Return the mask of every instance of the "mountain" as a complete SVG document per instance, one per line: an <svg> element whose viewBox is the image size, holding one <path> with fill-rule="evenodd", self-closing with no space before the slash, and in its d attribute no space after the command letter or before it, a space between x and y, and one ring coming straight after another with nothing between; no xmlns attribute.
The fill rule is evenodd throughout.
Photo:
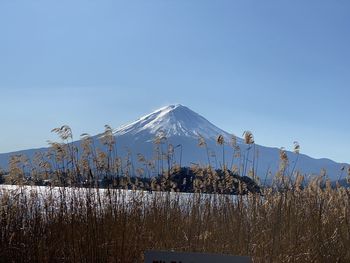
<svg viewBox="0 0 350 263"><path fill-rule="evenodd" d="M206 139L210 139L215 138L218 134L222 134L230 138L230 134L220 129L198 114L186 107L179 104L176 105L172 105L161 108L131 123L121 127L115 131L115 135L119 136L126 135L126 134L136 136L144 134L145 136L156 135L160 131L164 131L166 137L178 136L182 136L197 139L200 135Z"/></svg>
<svg viewBox="0 0 350 263"><path fill-rule="evenodd" d="M248 167L255 166L259 178L264 179L269 173L273 174L278 170L280 148L275 148L265 147L257 144L251 145L245 144L243 138L236 138L236 148L234 149L230 143L233 139L231 134L217 127L203 117L183 105L178 104L164 107L157 110L131 123L114 130L113 133L115 135L118 154L124 158L128 153L135 168L140 165L137 160L137 154L142 153L146 159L153 160L159 158L161 152L166 153L169 145L173 145L173 153L171 162L175 162L184 166L195 164L207 165L209 163L214 167L221 167L224 161L228 167L235 165L239 168L243 162ZM326 169L327 173L332 179L336 179L340 175L342 167L347 164L337 163L328 159L315 159L303 154L297 155L291 152L286 152L289 160L289 172L293 170L299 170L306 174L320 174L321 169ZM30 157L32 157L36 151L44 151L47 149L43 148L35 150L34 149L12 153L0 154L0 166L6 167L10 155L23 153ZM222 134L224 141L224 146L217 144L217 137ZM97 147L101 147L99 140L100 134L93 137ZM199 136L206 145L198 146ZM161 138L159 144L155 144L155 137ZM240 157L237 156L238 146L240 150ZM75 144L80 145L79 140ZM154 150L158 147L158 151Z"/></svg>

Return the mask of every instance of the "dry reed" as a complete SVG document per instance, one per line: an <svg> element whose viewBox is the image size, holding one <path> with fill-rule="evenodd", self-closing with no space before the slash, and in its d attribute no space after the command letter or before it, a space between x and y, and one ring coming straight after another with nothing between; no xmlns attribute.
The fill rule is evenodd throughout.
<svg viewBox="0 0 350 263"><path fill-rule="evenodd" d="M72 135L69 127L63 126L54 130L63 140L59 143L51 143L52 149L46 156L37 155L35 163L29 162L22 156L12 157L10 175L5 178L10 183L25 183L27 170L38 180L50 179L52 183L63 187L32 188L28 186L20 186L10 189L0 187L0 262L143 262L143 252L147 249L223 253L252 256L254 262L350 262L350 189L339 186L333 187L323 174L306 183L302 174L297 171L292 177L285 172L290 160L283 148L280 152L280 170L272 186L262 188L260 193L251 193L236 196L224 194L237 186L241 190L247 186L237 181L224 168L221 176L209 166L205 167L194 166L192 170L197 175L193 184L198 193L186 194L176 192L179 183L171 180L169 164L167 172L161 163L164 155L162 144L167 143L164 135L156 140L159 169L165 176L160 180L151 179L149 187L140 180L131 177L132 171L128 160L121 160L116 153L116 143L109 125L100 139L105 149L96 149L90 136L82 135L82 154L78 155L76 146L72 142ZM139 175L157 170L154 160L148 160L142 155L138 155L138 160L145 168L138 170ZM131 190L94 188L97 177L104 177L110 180L108 186L118 185ZM245 143L254 145L252 132L245 132ZM174 148L167 146L165 158L171 158ZM205 140L200 138L199 145L206 148ZM295 153L299 154L300 145L295 143ZM208 188L215 194L201 194ZM218 137L218 144L224 145L223 138ZM142 189L162 190L150 193ZM237 147L235 137L231 147ZM64 186L80 185L86 188ZM171 169L180 170L175 164Z"/></svg>

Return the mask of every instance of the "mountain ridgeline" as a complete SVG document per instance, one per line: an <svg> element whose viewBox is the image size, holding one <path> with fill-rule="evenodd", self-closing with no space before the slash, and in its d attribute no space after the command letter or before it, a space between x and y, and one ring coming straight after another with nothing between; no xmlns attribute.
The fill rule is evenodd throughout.
<svg viewBox="0 0 350 263"><path fill-rule="evenodd" d="M202 166L208 166L218 169L227 168L242 176L257 176L261 181L270 180L281 168L281 150L277 148L266 147L253 143L247 144L244 139L237 137L217 127L200 115L185 106L177 104L164 107L157 110L111 132L116 142L115 147L116 154L120 157L121 165L129 164L130 172L135 173L141 169L150 177L158 175L159 173L177 165L181 167ZM328 159L315 159L303 154L285 151L286 162L283 172L290 175L298 170L305 175L319 175L323 169L332 181L338 179L347 164L337 163ZM0 154L0 165L3 169L8 170L10 156L24 154L30 159L34 158L36 152L46 153L49 148L41 148ZM98 148L106 147L101 143L102 133L91 137L93 144ZM76 141L72 143L80 150L82 141Z"/></svg>

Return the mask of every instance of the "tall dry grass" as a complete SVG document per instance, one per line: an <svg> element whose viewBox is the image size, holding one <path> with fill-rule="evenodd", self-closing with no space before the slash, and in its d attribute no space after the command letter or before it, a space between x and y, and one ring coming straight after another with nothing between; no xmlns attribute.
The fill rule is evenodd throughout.
<svg viewBox="0 0 350 263"><path fill-rule="evenodd" d="M142 262L145 249L158 249L182 251L213 252L252 256L254 262L350 262L350 226L349 222L350 208L350 191L344 188L324 188L316 181L303 189L298 188L279 192L268 189L264 190L264 195L250 194L244 196L191 194L131 191L125 196L125 190L106 190L98 192L79 189L64 189L57 197L53 188L42 196L40 191L35 190L30 193L24 188L1 192L0 229L0 262Z"/></svg>
<svg viewBox="0 0 350 263"><path fill-rule="evenodd" d="M93 147L93 142L89 136L83 135L83 153L78 156L69 127L64 126L56 131L65 142L52 143L53 151L47 156L38 156L37 165L31 167L31 178L49 177L60 185L74 185L82 180L93 184L97 176L111 176L112 182L117 179L128 189L133 185L135 190L65 187L57 188L42 188L22 186L12 189L3 188L0 192L0 262L143 262L143 252L147 249L154 249L199 252L212 252L251 256L254 262L350 262L350 190L340 186L333 187L323 174L306 183L302 175L297 172L291 176L286 173L289 161L285 151L281 148L280 157L280 169L271 186L262 188L260 194L251 193L237 196L219 194L220 187L225 187L225 183L218 184L212 175L202 177L200 182L203 187L217 187L217 193L211 194L192 193L188 194L176 192L176 187L163 188L170 183L167 167L160 159L151 168L165 173L165 181L155 182L152 188L161 190L168 189L174 192L145 192L140 182L130 181L131 169L129 162L122 164L118 157L113 136L109 125L102 137L107 150L103 152ZM27 160L17 157L12 160L12 167L8 180L22 184L26 179ZM246 133L246 142L254 146L254 141L251 133ZM164 156L162 151L163 139L158 142L158 156ZM148 167L148 161L139 156L141 161ZM299 154L299 145L295 144L296 154ZM218 143L223 146L224 141L220 139ZM211 167L197 169L200 172ZM243 170L255 171L254 167ZM246 158L241 161L247 163Z"/></svg>

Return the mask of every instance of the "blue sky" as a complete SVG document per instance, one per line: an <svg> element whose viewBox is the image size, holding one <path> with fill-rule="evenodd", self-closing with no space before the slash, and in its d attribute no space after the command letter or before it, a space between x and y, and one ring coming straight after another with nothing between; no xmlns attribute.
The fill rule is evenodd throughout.
<svg viewBox="0 0 350 263"><path fill-rule="evenodd" d="M173 103L180 103L189 107L225 130L240 135L246 130L253 130L257 143L270 146L291 148L294 140L300 141L302 152L317 158L325 157L344 162L350 162L349 114L350 78L350 2L346 0L275 1L229 0L225 1L187 0L98 1L2 0L0 4L0 152L46 146L46 140L55 138L49 130L63 124L71 125L77 137L84 132L94 134L102 131L104 123L116 127L162 106Z"/></svg>

